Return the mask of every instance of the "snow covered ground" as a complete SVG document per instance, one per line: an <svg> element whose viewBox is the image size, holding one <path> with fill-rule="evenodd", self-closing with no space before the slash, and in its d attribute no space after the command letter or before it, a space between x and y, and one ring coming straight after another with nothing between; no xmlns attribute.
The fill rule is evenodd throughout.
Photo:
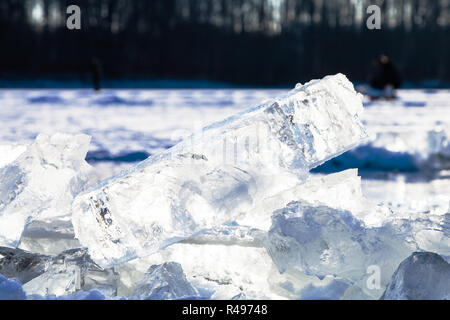
<svg viewBox="0 0 450 320"><path fill-rule="evenodd" d="M32 142L40 132L50 134L58 132L89 134L92 138L87 158L88 162L99 168L96 172L100 178L105 178L134 162L143 160L148 156L169 148L191 133L207 125L287 91L283 90L190 90L104 90L100 93L84 90L0 90L0 116L2 127L0 134L0 145ZM424 203L434 203L436 199L442 199L450 196L448 179L450 164L450 90L400 90L396 101L364 101L365 110L362 116L363 122L367 127L372 142L348 153L314 171L321 173L334 172L349 168L361 168L369 172L363 173L363 186L369 198L392 203L405 202L409 199ZM376 191L380 188L389 188L389 192Z"/></svg>
<svg viewBox="0 0 450 320"><path fill-rule="evenodd" d="M382 271L392 274L409 252L404 243L391 236L391 227L398 234L412 235L412 242L419 244L421 249L436 251L449 263L450 253L448 219L450 208L450 90L400 90L396 101L365 101L361 118L370 136L363 144L315 168L303 187L295 188L285 197L318 202L330 207L309 207L299 203L289 203L272 222L259 220L255 230L242 227L249 220L240 216L241 225L212 226L214 236L207 234L181 241L159 253L99 272L89 264L80 271L77 261L90 261L84 250L60 253L60 248L75 248L81 246L73 238L73 231L62 211L60 216L51 213L51 219L61 219L52 226L46 221L33 222L22 236L20 248L34 253L1 251L0 258L7 256L11 264L0 263L0 270L10 271L16 260L26 258L53 267L30 281L23 288L29 298L46 296L41 285L47 283L48 298L93 298L126 296L145 298L146 290L155 286L155 279L165 279L169 287L157 296L165 298L189 297L200 298L314 298L378 298L384 291L362 292L361 282L366 281L364 273L370 262L388 253L396 258L382 267ZM289 90L240 90L236 89L200 90L104 90L99 93L84 89L80 90L0 90L0 168L25 151L23 144L31 144L40 133L51 135L60 132L75 134L83 133L92 137L86 159L94 168L88 175L83 165L70 159L59 159L67 177L47 189L70 190L75 196L80 186L74 179L92 185L176 144L193 132L276 96L284 94ZM310 239L285 240L285 236L290 232L305 230L319 223L325 219L346 227L335 229L331 226L316 232L332 243L343 236L349 244L355 239L370 247L376 239L379 243L371 256L348 247L330 246L315 257L317 246L323 246ZM66 137L60 136L50 143L42 136L29 159L47 159L38 152L44 144L53 143L58 151L88 147L82 135L72 142ZM344 270L340 264L326 265L334 250L342 250L345 256L356 257L356 270ZM269 197L248 214L252 220L264 208L279 209L279 196ZM7 286L7 297L25 296L21 287L0 276L0 286ZM300 258L279 252L280 244L287 245L289 250L298 250L298 243L309 250ZM367 218L361 207L369 208L388 223L389 227ZM356 221L349 223L348 218L341 210L348 210L371 229L362 229ZM327 176L351 168L360 168L362 194L358 194L359 181L353 171ZM79 281L90 284L90 278L104 281L104 286L80 285ZM46 169L31 176L30 180L53 173ZM268 245L263 245L261 230L269 232ZM49 284L54 272L60 274L61 279ZM304 264L301 271L297 270L297 258ZM75 267L61 269L61 261ZM36 199L46 202L35 189ZM61 282L70 290L60 291ZM315 190L320 183L325 187ZM60 242L52 241L51 234ZM383 279L384 286L391 280ZM68 211L64 206L57 209Z"/></svg>
<svg viewBox="0 0 450 320"><path fill-rule="evenodd" d="M207 124L220 120L237 112L289 90L224 90L104 90L98 93L88 90L0 90L0 118L2 122L2 129L0 133L0 143L4 144L33 141L38 133L49 133L61 132L74 133L85 133L92 136L91 148L88 160L105 160L132 161L134 156L139 159L168 148L190 133L203 127ZM446 140L450 119L450 90L399 90L399 100L378 102L365 101L365 111L362 117L370 132L377 140L373 147L399 154L398 159L404 153L415 156L419 159L426 158L437 151ZM374 164L376 170L378 165L383 168L383 164ZM398 164L400 169L408 164Z"/></svg>

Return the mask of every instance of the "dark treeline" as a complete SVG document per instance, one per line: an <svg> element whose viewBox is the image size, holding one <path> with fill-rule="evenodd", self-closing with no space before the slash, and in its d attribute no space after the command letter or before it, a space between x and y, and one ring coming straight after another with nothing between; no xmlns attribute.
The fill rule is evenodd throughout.
<svg viewBox="0 0 450 320"><path fill-rule="evenodd" d="M377 54L386 53L396 62L405 79L412 82L427 79L450 81L450 0L145 0L0 0L0 76L35 77L53 76L86 77L89 71L89 65L94 57L101 63L104 76L110 78L165 78L204 79L254 85L270 85L289 84L338 72L346 73L353 80L362 81L366 79L372 58ZM67 30L66 25L66 7L76 3L81 9L81 30ZM367 30L367 6L377 4L381 7L382 30Z"/></svg>

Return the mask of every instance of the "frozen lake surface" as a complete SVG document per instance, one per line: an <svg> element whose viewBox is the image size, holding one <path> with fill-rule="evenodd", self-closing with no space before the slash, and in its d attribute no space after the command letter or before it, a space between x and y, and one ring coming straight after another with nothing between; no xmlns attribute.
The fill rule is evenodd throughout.
<svg viewBox="0 0 450 320"><path fill-rule="evenodd" d="M97 167L96 173L99 179L109 176L124 168L172 146L191 133L207 125L287 91L283 90L232 89L138 90L104 90L98 93L86 89L76 90L0 90L0 116L2 127L0 134L0 144L23 143L32 142L39 133L51 134L56 132L85 133L93 137L87 158L88 162ZM450 191L449 169L450 165L450 90L399 90L398 95L399 99L394 101L364 101L365 110L362 117L371 137L367 144L330 161L314 171L318 173L328 173L358 167L363 178L363 187L367 196L374 201L412 210L448 210Z"/></svg>
<svg viewBox="0 0 450 320"><path fill-rule="evenodd" d="M222 119L246 108L257 105L266 99L280 95L288 90L225 90L104 90L98 93L88 90L0 90L0 118L2 122L2 129L0 133L0 143L23 142L30 142L40 133L66 132L71 133L85 133L92 136L90 156L93 160L133 161L125 156L136 153L154 154L173 145L186 135L208 124ZM394 152L410 152L419 156L425 156L439 145L429 145L428 141L413 140L411 134L416 138L427 139L429 135L447 130L450 124L450 90L404 90L399 92L399 99L395 101L365 101L366 110L363 115L363 119L373 137L379 136L374 146ZM410 142L405 140L403 136L411 136Z"/></svg>

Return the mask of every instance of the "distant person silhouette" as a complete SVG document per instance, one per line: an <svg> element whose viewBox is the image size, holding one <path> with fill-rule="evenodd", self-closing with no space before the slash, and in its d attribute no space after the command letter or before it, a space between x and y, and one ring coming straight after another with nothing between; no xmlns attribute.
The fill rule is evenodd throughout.
<svg viewBox="0 0 450 320"><path fill-rule="evenodd" d="M392 62L388 56L384 55L380 55L374 59L373 64L374 68L369 80L370 86L376 89L383 90L388 86L392 86L393 88L397 89L401 86L402 82L400 75L397 69Z"/></svg>
<svg viewBox="0 0 450 320"><path fill-rule="evenodd" d="M102 73L101 65L100 61L96 58L95 57L91 59L90 64L90 72L92 77L93 85L95 91L99 91L101 90L101 86L100 82Z"/></svg>
<svg viewBox="0 0 450 320"><path fill-rule="evenodd" d="M369 77L369 82L370 88L367 88L364 93L373 99L385 98L386 99L396 99L395 89L398 89L402 84L402 80L399 72L391 60L387 55L382 54L376 57L373 61L373 67Z"/></svg>

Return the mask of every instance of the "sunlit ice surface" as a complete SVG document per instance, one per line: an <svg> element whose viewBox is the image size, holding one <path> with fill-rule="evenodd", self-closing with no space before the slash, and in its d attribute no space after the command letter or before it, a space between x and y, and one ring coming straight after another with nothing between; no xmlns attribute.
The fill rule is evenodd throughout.
<svg viewBox="0 0 450 320"><path fill-rule="evenodd" d="M53 134L61 131L74 134L85 133L92 137L87 160L96 169L92 171L91 183L98 181L170 147L200 128L283 93L288 90L231 90L104 90L99 93L87 90L0 90L0 116L3 126L0 136L0 147L12 157L21 153L23 143L31 143L39 133ZM397 100L387 101L375 101L365 100L362 117L370 136L367 143L329 161L313 171L317 177L351 168L359 168L359 174L362 178L362 191L369 201L392 208L396 215L406 218L421 213L441 216L449 211L450 179L449 168L450 90L399 90ZM264 249L256 248L254 252L255 261L267 259ZM176 255L176 251L195 244L188 243L179 245L166 253ZM38 286L30 283L26 289L38 292ZM129 277L135 277L137 272L146 272L135 267ZM150 263L160 263L167 259L154 258ZM125 280L128 266L124 266L121 272ZM25 236L24 247L38 252L39 248L27 247ZM187 271L190 275L195 272L194 264L188 263L193 269ZM118 288L126 294L128 289L124 286ZM215 297L228 297L218 292ZM42 227L36 225L32 231ZM200 286L207 289L207 283ZM73 255L83 255L84 251ZM233 279L237 284L241 279Z"/></svg>

